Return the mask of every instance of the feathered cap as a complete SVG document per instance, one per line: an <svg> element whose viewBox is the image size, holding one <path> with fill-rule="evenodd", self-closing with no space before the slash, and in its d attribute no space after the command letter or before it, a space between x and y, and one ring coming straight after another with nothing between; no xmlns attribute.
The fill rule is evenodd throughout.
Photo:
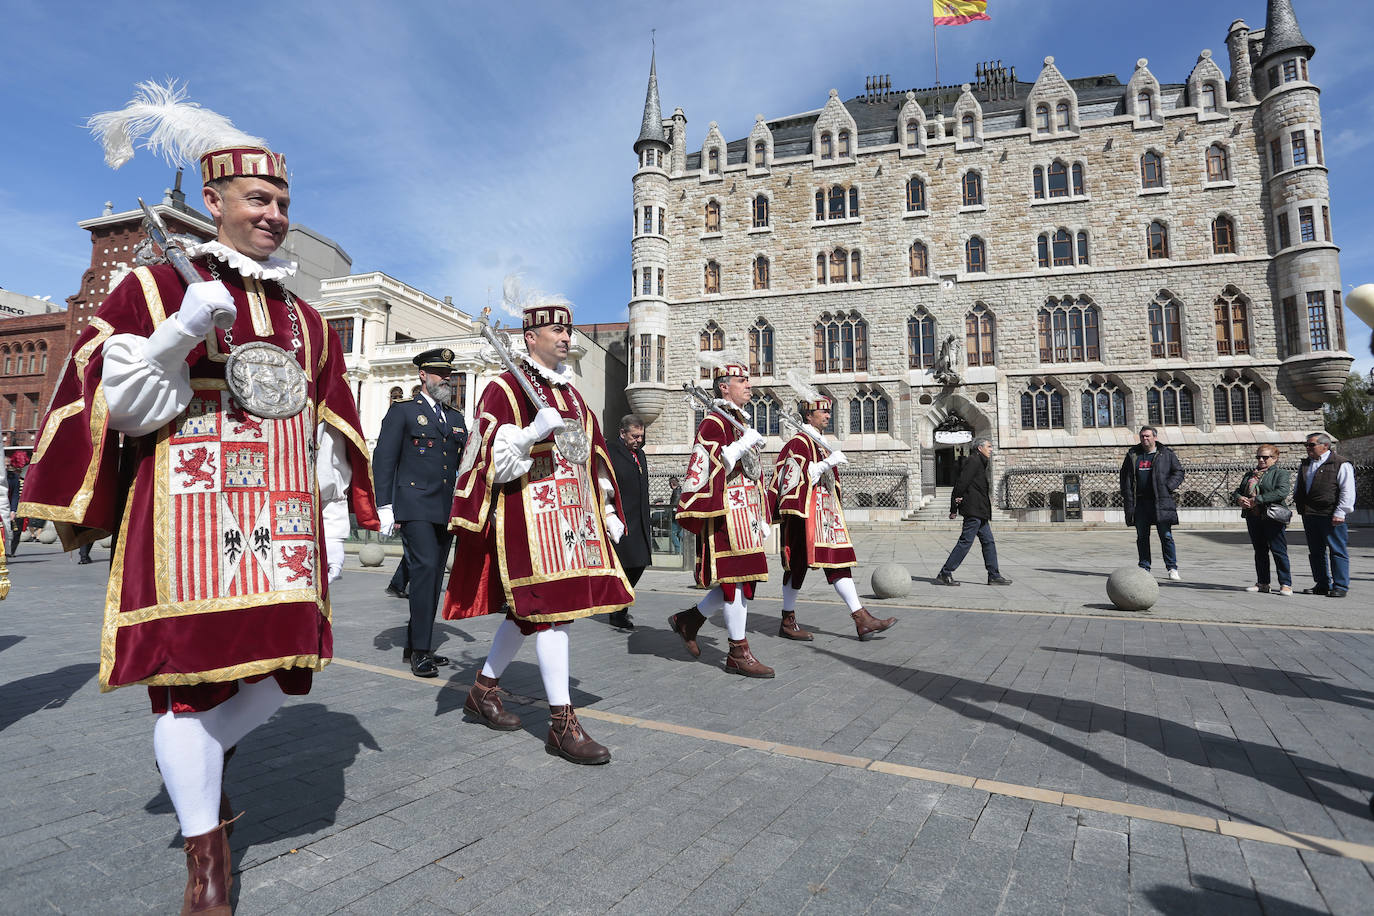
<svg viewBox="0 0 1374 916"><path fill-rule="evenodd" d="M750 378L750 374L747 364L735 354L722 350L720 351L702 351L698 353L698 362L704 367L711 371L711 377L713 382L729 377L738 377L746 380Z"/></svg>
<svg viewBox="0 0 1374 916"><path fill-rule="evenodd" d="M797 368L793 368L787 372L787 382L799 399L799 408L804 415L816 410L830 409L833 403L831 398L823 394L810 383L803 371Z"/></svg>
<svg viewBox="0 0 1374 916"><path fill-rule="evenodd" d="M105 151L105 162L116 170L134 157L135 141L141 140L144 148L163 157L171 166L180 167L199 161L203 183L222 178L252 176L277 179L285 183L289 181L284 156L271 150L265 140L241 132L227 118L188 100L185 87L172 80L165 85L150 81L138 83L134 97L123 109L95 114L88 119L87 126L99 139Z"/></svg>
<svg viewBox="0 0 1374 916"><path fill-rule="evenodd" d="M503 307L511 316L522 318L522 330L529 330L549 325L559 324L572 329L572 305L564 296L553 294L545 294L537 290L524 288L519 274L510 274L503 281Z"/></svg>

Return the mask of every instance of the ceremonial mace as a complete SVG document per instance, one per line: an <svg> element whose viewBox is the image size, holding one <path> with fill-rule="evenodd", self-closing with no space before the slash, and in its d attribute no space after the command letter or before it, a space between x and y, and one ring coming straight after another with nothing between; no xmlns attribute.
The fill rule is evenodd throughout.
<svg viewBox="0 0 1374 916"><path fill-rule="evenodd" d="M551 406L534 388L524 373L516 364L509 348L509 333L499 328L499 321L493 324L490 319L491 307L483 308L477 323L482 336L492 345L505 368L516 378L524 392L536 409ZM590 457L590 443L582 426L569 426L565 424L555 435L555 442L561 454L570 461L577 464L586 465Z"/></svg>
<svg viewBox="0 0 1374 916"><path fill-rule="evenodd" d="M751 428L742 423L712 400L706 392L689 382L684 382L682 387L687 393L687 403L718 415L731 424L742 435ZM761 476L760 454L754 449L749 449L741 456L740 461L746 476L752 480L758 481Z"/></svg>
<svg viewBox="0 0 1374 916"><path fill-rule="evenodd" d="M203 279L193 266L181 243L171 235L161 217L143 201L141 197L137 199L144 214L144 228L148 236L163 252L169 262L188 285L203 282ZM212 313L212 320L216 327L226 330L233 326L235 316L230 310L216 308Z"/></svg>

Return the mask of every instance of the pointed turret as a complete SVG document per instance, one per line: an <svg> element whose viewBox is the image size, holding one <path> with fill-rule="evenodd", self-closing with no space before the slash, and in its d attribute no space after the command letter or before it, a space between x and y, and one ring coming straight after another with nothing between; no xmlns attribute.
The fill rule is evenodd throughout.
<svg viewBox="0 0 1374 916"><path fill-rule="evenodd" d="M1261 64L1277 55L1301 49L1304 57L1310 59L1314 54L1314 46L1303 36L1290 0L1268 0L1265 34L1260 59Z"/></svg>
<svg viewBox="0 0 1374 916"><path fill-rule="evenodd" d="M660 100L656 74L656 52L651 52L651 65L640 134L636 142L636 150L639 143L650 141L666 143L667 139L663 130Z"/></svg>

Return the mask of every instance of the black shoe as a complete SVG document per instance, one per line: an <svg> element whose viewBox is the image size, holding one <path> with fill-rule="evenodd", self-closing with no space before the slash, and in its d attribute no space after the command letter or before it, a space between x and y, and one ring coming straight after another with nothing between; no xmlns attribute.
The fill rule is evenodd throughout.
<svg viewBox="0 0 1374 916"><path fill-rule="evenodd" d="M441 667L449 665L450 661L448 657L436 654L431 652L430 655L435 665ZM413 652L411 648L406 648L403 652L403 662L410 662L412 658Z"/></svg>
<svg viewBox="0 0 1374 916"><path fill-rule="evenodd" d="M961 584L954 579L951 574L946 573L942 573L936 576L933 583L946 586L958 586Z"/></svg>
<svg viewBox="0 0 1374 916"><path fill-rule="evenodd" d="M623 609L612 613L608 617L608 623L616 628L634 630L635 626L627 609Z"/></svg>
<svg viewBox="0 0 1374 916"><path fill-rule="evenodd" d="M994 576L989 577L987 584L999 586L1009 586L1013 584L1013 581L999 574Z"/></svg>
<svg viewBox="0 0 1374 916"><path fill-rule="evenodd" d="M431 653L417 650L413 653L410 663L412 674L417 677L426 678L433 678L438 676L438 669L435 658Z"/></svg>
<svg viewBox="0 0 1374 916"><path fill-rule="evenodd" d="M391 597L399 599L408 599L408 591L404 588L397 588L389 584L385 589L385 594Z"/></svg>
<svg viewBox="0 0 1374 916"><path fill-rule="evenodd" d="M1327 595L1329 590L1326 587L1314 586L1309 588L1305 588L1301 590L1300 594L1306 595L1323 596Z"/></svg>
<svg viewBox="0 0 1374 916"><path fill-rule="evenodd" d="M1347 590L1340 588L1332 588L1327 593L1327 597L1332 598L1345 598L1347 595Z"/></svg>
<svg viewBox="0 0 1374 916"><path fill-rule="evenodd" d="M78 559L78 565L86 565L91 564L95 561L89 557L82 557Z"/></svg>

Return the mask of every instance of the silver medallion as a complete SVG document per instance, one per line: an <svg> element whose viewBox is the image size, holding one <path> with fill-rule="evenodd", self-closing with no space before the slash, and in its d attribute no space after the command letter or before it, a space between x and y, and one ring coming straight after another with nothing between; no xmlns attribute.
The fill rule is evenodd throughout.
<svg viewBox="0 0 1374 916"><path fill-rule="evenodd" d="M762 477L762 471L759 452L752 449L748 449L743 452L740 459L740 463L744 476L750 480L757 481Z"/></svg>
<svg viewBox="0 0 1374 916"><path fill-rule="evenodd" d="M576 426L565 426L555 433L555 443L560 453L569 461L575 464L586 465L590 456L590 444L584 429L580 424Z"/></svg>
<svg viewBox="0 0 1374 916"><path fill-rule="evenodd" d="M294 356L281 348L262 340L234 346L226 361L225 374L227 387L234 399L248 412L256 416L272 419L285 419L296 415L304 409L307 392L307 377Z"/></svg>

